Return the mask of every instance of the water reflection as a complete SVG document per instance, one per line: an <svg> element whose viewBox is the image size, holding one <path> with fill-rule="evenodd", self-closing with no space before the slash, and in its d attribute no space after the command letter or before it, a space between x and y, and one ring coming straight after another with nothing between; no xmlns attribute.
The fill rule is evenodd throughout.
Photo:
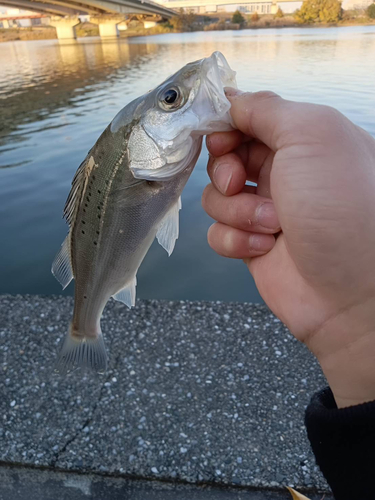
<svg viewBox="0 0 375 500"><path fill-rule="evenodd" d="M238 72L239 87L250 90L271 89L288 98L332 104L375 136L375 57L375 27L357 27L351 28L264 30L177 34L104 42L97 38L89 38L62 44L54 40L0 44L0 229L2 237L0 248L0 292L60 293L60 288L50 275L50 263L67 230L61 218L61 211L74 171L102 131L117 112L129 101L153 87L184 64L220 49ZM200 194L208 181L205 171L205 158L202 156L183 195L184 208L181 215L181 236L172 257L168 259L160 247L155 244L140 270L138 293L142 297L239 300L260 300L240 262L227 261L213 254L206 242L206 230L211 222L200 207Z"/></svg>
<svg viewBox="0 0 375 500"><path fill-rule="evenodd" d="M0 145L26 139L24 132L21 136L14 133L21 125L45 120L63 108L73 108L91 97L85 95L96 92L101 83L109 83L118 76L120 69L122 78L126 78L128 72L140 64L136 59L141 59L144 65L153 52L147 45L132 45L115 41L102 43L96 39L91 43L71 43L62 45L56 43L36 42L32 50L26 43L5 44L6 51L2 53L2 66L9 69L1 76L0 89L0 98L7 103L1 110L0 137ZM9 67L17 70L10 73Z"/></svg>

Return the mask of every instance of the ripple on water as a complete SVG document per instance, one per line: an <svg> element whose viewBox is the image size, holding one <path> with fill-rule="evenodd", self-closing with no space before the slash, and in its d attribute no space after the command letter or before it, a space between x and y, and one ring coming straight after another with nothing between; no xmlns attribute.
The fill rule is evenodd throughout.
<svg viewBox="0 0 375 500"><path fill-rule="evenodd" d="M207 55L216 50L221 50L238 73L239 87L248 90L270 89L289 99L327 104L335 107L375 136L374 110L375 106L374 80L375 70L375 26L341 28L298 28L173 34L103 42L99 38L82 39L73 44L61 45L55 40L1 43L0 62L0 230L2 241L0 248L0 293L60 293L60 289L50 273L50 263L68 229L61 219L62 209L74 172L102 131L121 108L134 98L152 88L184 64ZM206 242L206 231L211 222L200 206L200 196L208 180L205 170L205 158L201 157L183 196L184 208L181 213L181 235L172 258L168 259L162 249L154 245L139 272L138 296L150 298L183 299L260 300L241 263L224 260L213 254Z"/></svg>

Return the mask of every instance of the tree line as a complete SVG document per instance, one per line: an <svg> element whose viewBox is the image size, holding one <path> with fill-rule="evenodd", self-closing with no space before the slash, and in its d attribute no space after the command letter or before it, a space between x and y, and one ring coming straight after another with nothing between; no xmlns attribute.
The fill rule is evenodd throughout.
<svg viewBox="0 0 375 500"><path fill-rule="evenodd" d="M301 7L286 18L290 19L294 19L296 23L303 24L330 23L337 23L343 19L343 10L340 0L304 0ZM191 31L199 28L198 15L190 11L185 11L181 8L179 14L171 18L169 22L170 27L177 31ZM256 12L245 18L243 11L236 10L232 16L231 23L242 28L247 26L255 24L263 17ZM366 9L365 14L368 19L375 19L375 3L373 3ZM285 15L279 7L277 11L273 16L276 19L281 18ZM360 11L351 16L354 19L362 15ZM224 21L223 19L219 24L219 28Z"/></svg>

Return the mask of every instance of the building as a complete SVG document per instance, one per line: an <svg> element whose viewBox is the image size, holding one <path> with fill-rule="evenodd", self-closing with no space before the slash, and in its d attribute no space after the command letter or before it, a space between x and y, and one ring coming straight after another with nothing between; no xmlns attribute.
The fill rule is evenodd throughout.
<svg viewBox="0 0 375 500"><path fill-rule="evenodd" d="M342 6L344 10L359 9L357 10L365 9L375 1L373 0L343 0Z"/></svg>
<svg viewBox="0 0 375 500"><path fill-rule="evenodd" d="M248 0L242 3L237 0L156 0L166 7L178 10L181 8L193 11L198 14L222 12L233 12L237 10L241 12L250 14L256 12L259 14L275 14L280 6L284 13L291 13L300 8L302 4L302 0L283 0L279 1L275 0Z"/></svg>
<svg viewBox="0 0 375 500"><path fill-rule="evenodd" d="M0 28L19 27L27 27L44 25L48 25L50 18L42 13L32 11L24 10L17 8L12 8L4 7L0 6Z"/></svg>
<svg viewBox="0 0 375 500"><path fill-rule="evenodd" d="M155 0L166 7L179 10L181 8L193 11L198 14L222 12L233 12L237 10L244 13L249 14L256 12L259 14L275 14L279 8L286 14L292 14L302 6L302 0L249 0L240 4L238 0ZM375 0L343 0L343 9L365 9Z"/></svg>

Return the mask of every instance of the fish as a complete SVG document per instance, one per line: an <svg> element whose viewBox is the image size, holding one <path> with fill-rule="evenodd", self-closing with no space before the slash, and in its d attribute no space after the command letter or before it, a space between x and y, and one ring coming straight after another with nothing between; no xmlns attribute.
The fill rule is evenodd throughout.
<svg viewBox="0 0 375 500"><path fill-rule="evenodd" d="M114 118L101 135L75 173L64 209L64 216L69 226L69 231L52 265L52 273L65 289L75 278L74 308L72 319L56 361L55 371L64 374L80 368L100 373L106 372L107 356L100 321L105 305L111 297L131 307L135 305L137 272L155 237L170 256L179 234L179 211L181 207L181 194L201 152L203 136L212 132L233 130L233 124L230 114L230 103L225 94L225 87L236 87L235 74L221 52L214 52L211 56L189 63L154 89L126 105Z"/></svg>

